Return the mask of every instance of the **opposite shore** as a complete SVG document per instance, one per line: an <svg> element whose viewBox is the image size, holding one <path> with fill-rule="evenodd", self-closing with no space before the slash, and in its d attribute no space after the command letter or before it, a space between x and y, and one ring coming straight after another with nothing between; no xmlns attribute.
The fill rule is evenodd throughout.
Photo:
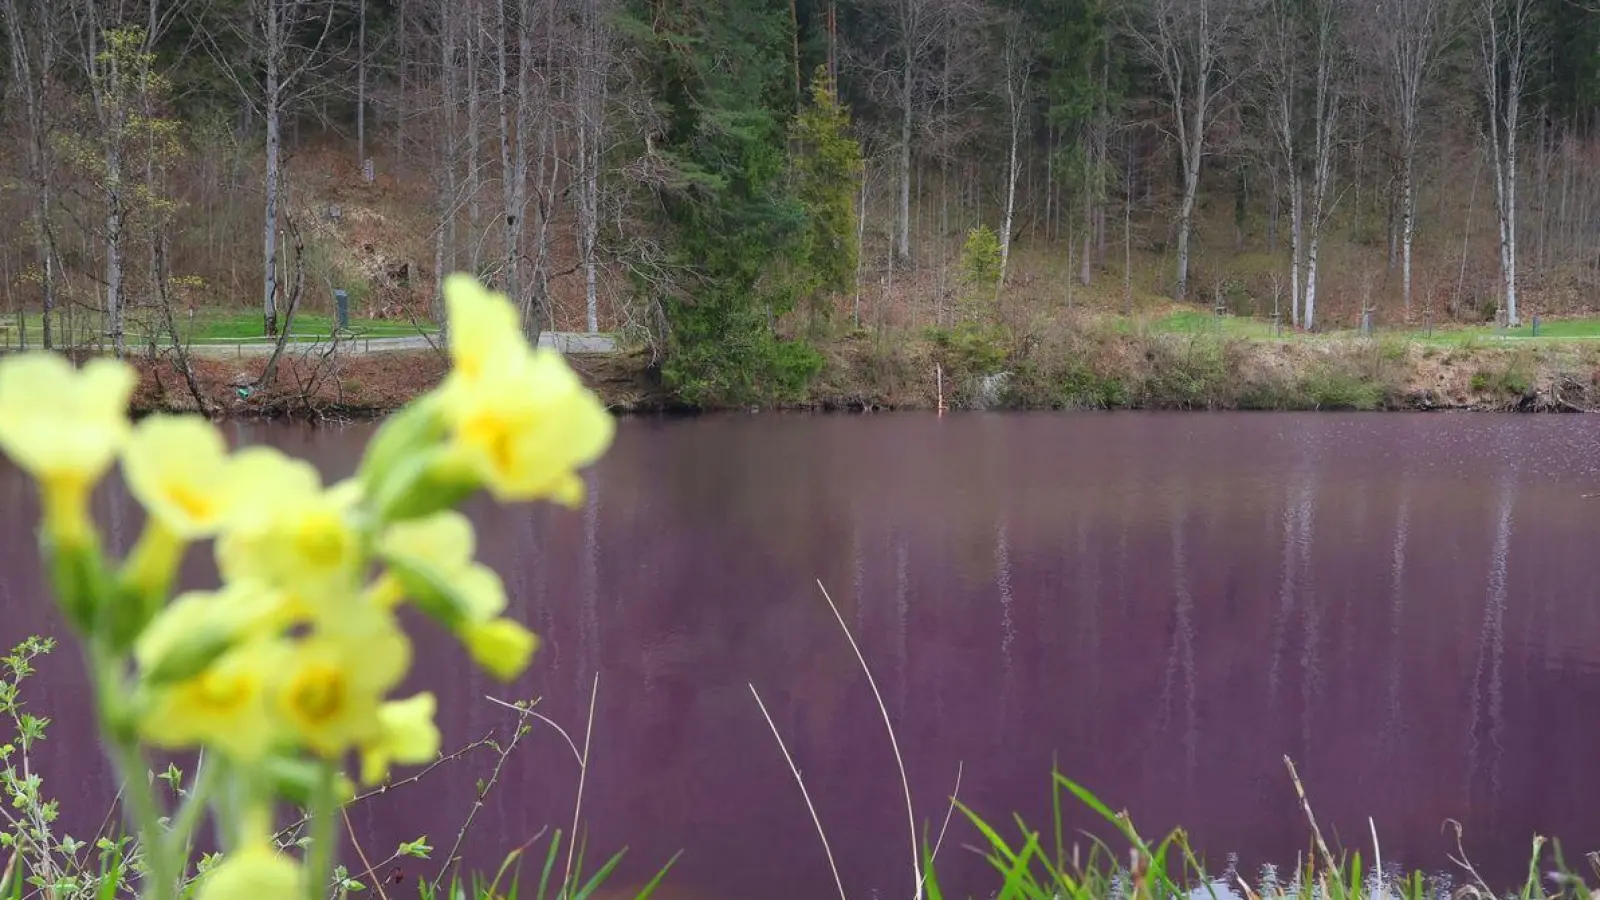
<svg viewBox="0 0 1600 900"><path fill-rule="evenodd" d="M752 409L841 411L966 409L1327 410L1437 410L1583 412L1600 410L1600 344L1588 342L1436 344L1396 337L1304 336L1279 341L1214 334L1089 328L1052 334L1018 336L991 330L932 330L912 338L858 331L817 343L826 362L801 396L773 397L762 403L686 405L660 377L658 358L647 349L568 353L570 363L616 414L635 414ZM258 387L267 356L196 354L189 359L192 383L174 354L133 359L142 377L133 401L136 412L193 411L198 393L213 416L236 417L366 418L387 414L436 384L448 368L444 354L432 348L340 353L290 347L269 386Z"/></svg>

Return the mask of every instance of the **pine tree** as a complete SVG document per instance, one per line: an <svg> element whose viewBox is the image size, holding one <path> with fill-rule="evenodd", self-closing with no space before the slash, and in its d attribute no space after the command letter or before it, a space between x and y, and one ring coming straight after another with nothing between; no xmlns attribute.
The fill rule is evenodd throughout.
<svg viewBox="0 0 1600 900"><path fill-rule="evenodd" d="M828 295L849 290L855 281L858 260L856 192L864 168L860 143L849 133L850 117L840 103L825 67L818 66L811 84L811 102L796 116L790 130L792 150L792 185L807 219L795 252L796 295L809 306L814 317L826 317Z"/></svg>
<svg viewBox="0 0 1600 900"><path fill-rule="evenodd" d="M786 190L785 122L793 97L789 7L786 0L714 0L696 4L636 3L626 32L635 41L661 122L648 150L666 170L651 188L657 196L654 217L667 245L667 258L644 288L656 294L667 323L663 377L688 403L746 403L797 396L821 366L820 354L804 343L779 340L772 324L793 305L794 293L774 274L792 258L805 224L804 209Z"/></svg>

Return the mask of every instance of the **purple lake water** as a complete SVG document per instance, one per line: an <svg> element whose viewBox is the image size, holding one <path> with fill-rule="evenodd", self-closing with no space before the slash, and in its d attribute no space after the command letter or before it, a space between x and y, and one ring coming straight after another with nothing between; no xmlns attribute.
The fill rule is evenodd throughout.
<svg viewBox="0 0 1600 900"><path fill-rule="evenodd" d="M470 504L485 560L505 575L513 612L546 639L531 671L509 687L478 674L452 640L422 628L413 683L436 690L447 750L509 725L512 715L486 698L529 699L581 743L592 685L600 676L582 815L591 857L628 847L615 887L640 882L680 850L667 898L809 900L836 895L809 812L750 690L756 687L801 769L852 898L912 895L905 801L876 702L817 581L828 588L874 671L905 760L919 826L937 832L959 767L961 801L1002 824L1015 812L1047 831L1052 764L1131 816L1148 835L1182 824L1215 870L1234 853L1241 873L1294 864L1310 839L1282 758L1294 758L1328 838L1370 855L1370 816L1388 863L1447 871L1456 819L1479 870L1507 886L1523 872L1534 833L1561 839L1569 862L1600 846L1600 770L1591 757L1600 731L1599 531L1600 420L1574 415L1125 414L746 416L624 421L581 510ZM563 737L541 722L511 756L470 832L468 861L487 867L546 828L570 828L579 770ZM96 744L74 647L65 639L25 696L53 721L43 773L71 829L93 831L115 791ZM483 750L349 810L356 835L370 856L425 833L442 858L494 760ZM33 488L0 463L0 640L64 633L44 597L35 555ZM351 473L371 428L227 424L233 443L268 442L313 460L331 480ZM973 830L956 816L939 860L948 893L988 895ZM141 516L113 481L96 498L113 543L131 544ZM1069 805L1069 827L1094 827L1094 819ZM404 862L412 879L432 874L430 862ZM206 585L210 563L197 559L191 581Z"/></svg>

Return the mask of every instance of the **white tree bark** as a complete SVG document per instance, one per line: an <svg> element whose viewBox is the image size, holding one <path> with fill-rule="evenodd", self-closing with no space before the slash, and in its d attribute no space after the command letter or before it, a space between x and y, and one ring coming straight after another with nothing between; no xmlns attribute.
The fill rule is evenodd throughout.
<svg viewBox="0 0 1600 900"><path fill-rule="evenodd" d="M481 268L482 239L479 232L482 212L480 167L482 158L481 142L482 132L481 97L479 82L484 29L482 5L485 0L471 0L467 21L468 32L466 37L467 115L465 188L467 195L471 269L477 274Z"/></svg>
<svg viewBox="0 0 1600 900"><path fill-rule="evenodd" d="M1307 329L1315 327L1315 319L1319 249L1325 226L1332 211L1331 190L1339 115L1342 103L1342 50L1340 30L1341 0L1315 0L1313 44L1315 73L1313 166L1304 300L1304 324Z"/></svg>
<svg viewBox="0 0 1600 900"><path fill-rule="evenodd" d="M1020 167L1019 158L1019 147L1030 106L1029 88L1032 74L1032 62L1025 30L1028 26L1020 16L1015 16L1006 24L1003 41L1003 88L1007 104L1009 128L1009 146L1005 204L1000 236L1000 269L996 289L997 299L1005 283L1008 270L1014 226L1016 190Z"/></svg>
<svg viewBox="0 0 1600 900"><path fill-rule="evenodd" d="M1517 201L1518 151L1522 103L1535 44L1540 38L1532 14L1534 0L1476 0L1480 87L1485 103L1489 150L1494 180L1506 322L1512 328L1520 324L1517 302Z"/></svg>
<svg viewBox="0 0 1600 900"><path fill-rule="evenodd" d="M281 161L281 121L285 88L282 70L286 42L283 0L265 0L264 7L265 76L263 84L263 107L266 123L263 234L263 312L264 334L274 336L277 332L277 247Z"/></svg>
<svg viewBox="0 0 1600 900"><path fill-rule="evenodd" d="M581 47L578 78L578 126L577 131L579 170L578 238L585 289L586 327L591 334L599 330L598 269L596 254L599 225L599 177L602 160L606 77L608 69L607 38L601 16L601 0L583 0L580 43Z"/></svg>
<svg viewBox="0 0 1600 900"><path fill-rule="evenodd" d="M1413 250L1417 224L1417 208L1415 162L1420 134L1421 110L1427 84L1439 55L1444 32L1448 0L1387 0L1362 13L1372 32L1364 43L1376 56L1374 63L1384 87L1382 95L1391 132L1398 171L1398 241L1402 275L1402 296L1405 315L1410 318L1413 301Z"/></svg>

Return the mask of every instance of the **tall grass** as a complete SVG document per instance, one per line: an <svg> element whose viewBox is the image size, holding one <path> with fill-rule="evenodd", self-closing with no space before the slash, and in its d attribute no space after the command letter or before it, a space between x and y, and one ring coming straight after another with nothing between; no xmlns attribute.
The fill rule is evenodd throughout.
<svg viewBox="0 0 1600 900"><path fill-rule="evenodd" d="M1052 830L1043 834L1015 815L1009 828L989 821L962 803L956 805L981 838L975 850L994 872L994 887L981 896L1005 900L1325 900L1541 900L1590 900L1582 879L1566 867L1557 848L1554 870L1541 879L1542 837L1534 837L1524 883L1509 891L1496 891L1479 874L1460 847L1460 829L1457 825L1457 855L1451 856L1463 879L1458 885L1448 876L1384 868L1376 829L1373 825L1371 863L1358 851L1338 855L1326 844L1292 764L1286 761L1309 826L1308 850L1285 881L1275 867L1265 867L1254 883L1247 882L1231 862L1223 873L1208 872L1181 828L1154 842L1138 832L1127 812L1115 812L1090 791L1055 771L1051 779ZM1122 853L1101 837L1088 837L1088 851L1083 850L1084 835L1068 835L1064 826L1063 806L1070 797L1094 812L1128 848ZM931 857L927 863L929 900L943 900L950 895L941 890Z"/></svg>

